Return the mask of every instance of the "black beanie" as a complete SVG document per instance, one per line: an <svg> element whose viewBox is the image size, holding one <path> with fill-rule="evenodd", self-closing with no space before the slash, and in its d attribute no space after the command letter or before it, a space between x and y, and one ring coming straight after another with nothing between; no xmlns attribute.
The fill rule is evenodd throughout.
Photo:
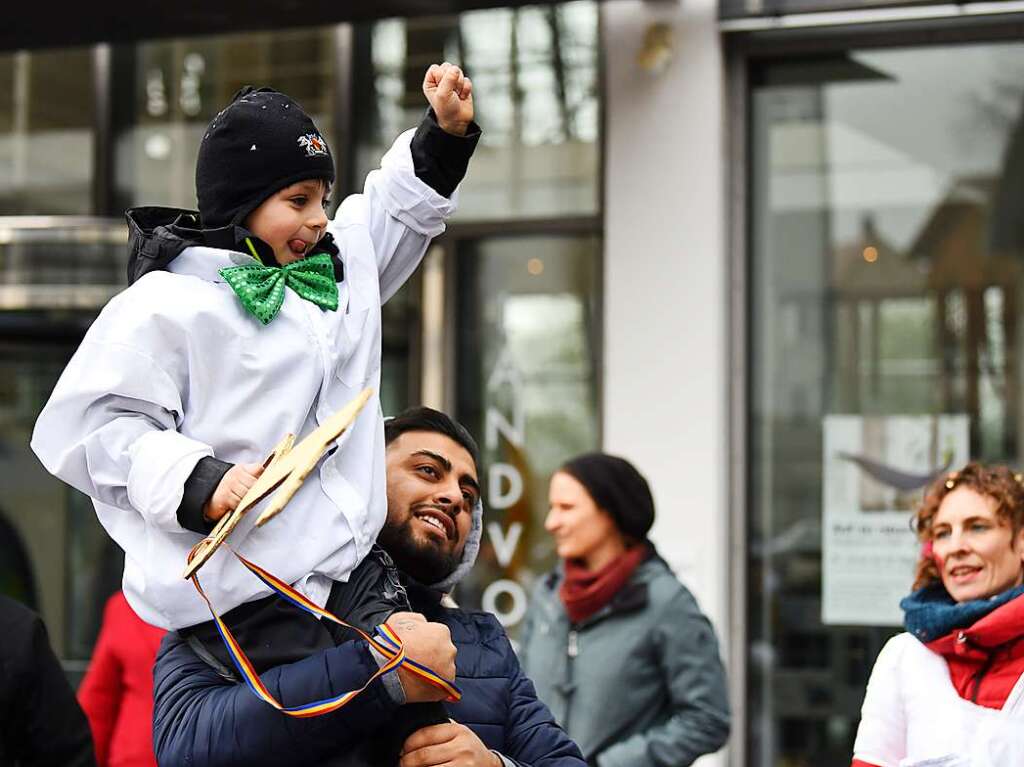
<svg viewBox="0 0 1024 767"><path fill-rule="evenodd" d="M655 512L653 498L647 481L633 465L619 457L597 452L580 455L564 464L561 470L573 477L583 485L596 504L611 515L621 533L639 541L645 540L654 520Z"/></svg>
<svg viewBox="0 0 1024 767"><path fill-rule="evenodd" d="M293 99L272 89L246 86L236 94L231 103L212 120L199 147L196 169L196 192L203 229L216 229L231 225L238 225L265 200L284 187L308 179L321 179L333 184L335 175L333 159L325 141L312 120Z"/></svg>

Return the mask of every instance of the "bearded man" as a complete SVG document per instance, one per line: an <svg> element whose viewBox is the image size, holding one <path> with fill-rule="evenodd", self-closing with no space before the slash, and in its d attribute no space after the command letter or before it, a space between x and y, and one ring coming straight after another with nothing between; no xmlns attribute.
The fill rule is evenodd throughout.
<svg viewBox="0 0 1024 767"><path fill-rule="evenodd" d="M388 516L369 565L353 572L353 580L372 578L378 590L396 592L396 604L407 601L412 611L394 613L387 622L402 639L409 656L442 673L452 663L462 700L438 706L445 694L403 669L377 680L345 707L322 717L292 720L257 699L220 658L216 641L173 633L166 638L155 668L154 745L160 764L212 767L223 765L375 765L471 767L585 767L578 748L557 724L523 672L501 625L492 614L462 610L444 598L474 565L483 528L476 443L466 429L440 411L417 407L385 422ZM265 637L261 678L285 706L328 698L362 685L382 663L361 640L342 635L308 616L296 614L290 644L305 636L302 660L282 663L281 637ZM362 629L388 617L364 613L357 595L368 593L365 582L337 586L327 607ZM248 636L259 636L258 626L249 625Z"/></svg>

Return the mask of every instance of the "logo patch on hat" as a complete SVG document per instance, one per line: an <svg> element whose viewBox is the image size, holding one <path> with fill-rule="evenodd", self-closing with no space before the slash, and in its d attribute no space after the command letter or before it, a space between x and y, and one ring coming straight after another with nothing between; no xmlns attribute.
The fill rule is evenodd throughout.
<svg viewBox="0 0 1024 767"><path fill-rule="evenodd" d="M296 142L305 149L307 156L327 155L328 151L326 143L319 134L310 133L299 137Z"/></svg>

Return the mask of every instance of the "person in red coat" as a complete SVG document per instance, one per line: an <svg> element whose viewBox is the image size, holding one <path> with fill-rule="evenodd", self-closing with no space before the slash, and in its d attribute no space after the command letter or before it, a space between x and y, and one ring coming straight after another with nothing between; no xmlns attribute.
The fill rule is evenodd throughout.
<svg viewBox="0 0 1024 767"><path fill-rule="evenodd" d="M157 767L152 742L153 696L153 668L158 648L165 632L142 621L129 606L120 590L110 598L106 605L101 629L89 668L79 688L78 699L87 716L93 736L99 767Z"/></svg>

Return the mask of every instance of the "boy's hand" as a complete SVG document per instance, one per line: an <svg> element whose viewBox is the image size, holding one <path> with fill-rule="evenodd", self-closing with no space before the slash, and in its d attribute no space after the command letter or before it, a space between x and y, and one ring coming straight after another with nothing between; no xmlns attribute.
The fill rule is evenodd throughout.
<svg viewBox="0 0 1024 767"><path fill-rule="evenodd" d="M427 667L446 679L454 681L456 673L455 659L457 650L451 640L450 631L445 625L428 621L419 613L399 612L394 614L387 620L387 624L403 642L407 656ZM408 703L428 702L445 700L447 694L421 677L406 670L403 665L397 671Z"/></svg>
<svg viewBox="0 0 1024 767"><path fill-rule="evenodd" d="M236 464L225 473L210 499L202 510L205 519L212 522L218 521L226 514L234 510L239 504L247 492L263 472L264 468L261 463L251 463L247 464Z"/></svg>
<svg viewBox="0 0 1024 767"><path fill-rule="evenodd" d="M435 725L423 728L413 733L404 743L399 763L400 767L432 767L436 765L444 765L448 767L501 767L502 763L499 757L487 748L475 733L464 725L451 722L446 724Z"/></svg>
<svg viewBox="0 0 1024 767"><path fill-rule="evenodd" d="M446 62L440 65L436 64L430 66L426 73L423 84L423 92L436 115L439 126L447 132L455 135L464 136L474 117L471 81L458 66Z"/></svg>

